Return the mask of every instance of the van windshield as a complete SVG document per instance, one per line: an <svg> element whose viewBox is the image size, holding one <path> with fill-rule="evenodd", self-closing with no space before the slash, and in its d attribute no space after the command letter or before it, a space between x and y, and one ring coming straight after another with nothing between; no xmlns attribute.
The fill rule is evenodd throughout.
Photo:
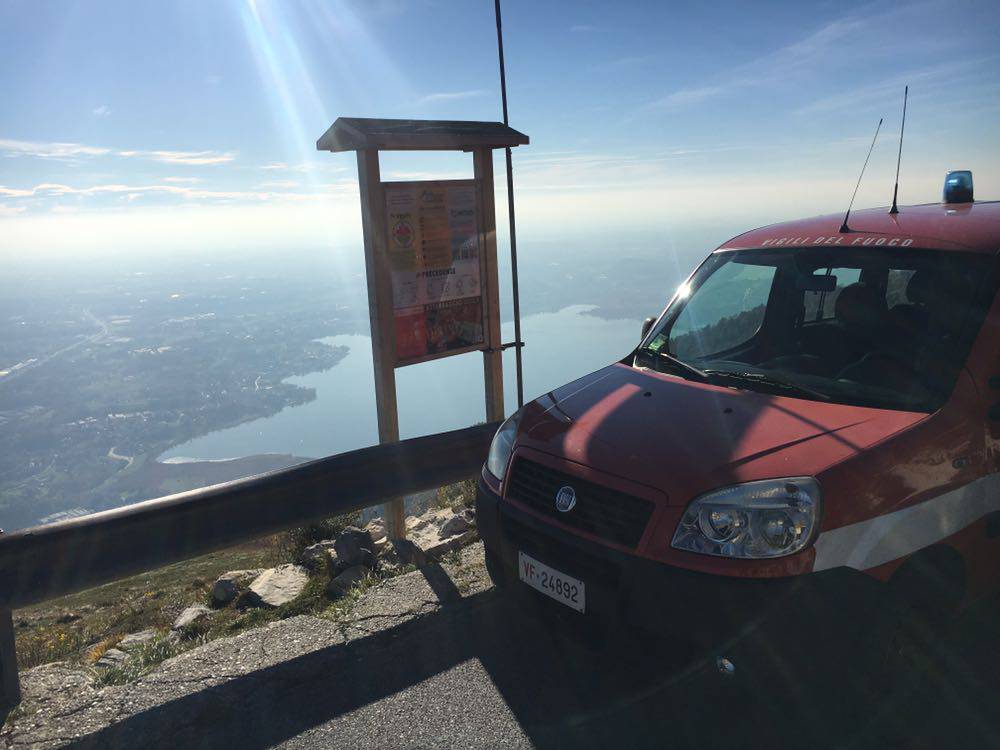
<svg viewBox="0 0 1000 750"><path fill-rule="evenodd" d="M865 248L716 251L694 274L637 352L636 365L744 389L778 393L795 397L914 411L934 411L947 399L993 297L992 256L974 253Z"/></svg>

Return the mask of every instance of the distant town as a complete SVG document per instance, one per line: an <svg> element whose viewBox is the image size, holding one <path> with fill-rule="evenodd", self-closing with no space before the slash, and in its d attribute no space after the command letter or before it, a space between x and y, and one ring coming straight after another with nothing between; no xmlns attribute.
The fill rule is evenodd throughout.
<svg viewBox="0 0 1000 750"><path fill-rule="evenodd" d="M276 254L264 260L213 258L212 265L198 260L93 264L55 269L42 264L0 278L0 528L10 530L111 508L285 466L308 457L285 455L234 456L230 461L158 462L156 456L195 437L263 417L315 399L312 390L283 382L286 378L335 367L347 352L317 341L336 334L369 333L361 251L339 257L326 250L287 261ZM590 314L609 319L656 315L693 263L664 264L655 243L632 244L627 251L606 252L615 242L606 244L534 243L525 258L521 285L524 313L549 312L578 302L598 305ZM591 272L577 272L583 255ZM536 347L530 356L545 356Z"/></svg>
<svg viewBox="0 0 1000 750"><path fill-rule="evenodd" d="M164 450L198 435L268 415L315 397L311 390L281 382L286 378L334 367L346 352L315 339L359 328L330 289L311 289L306 293L288 278L234 276L178 279L176 275L131 273L58 284L23 285L4 295L0 344L0 526L8 530L114 507L295 462L292 456L249 457L234 461L175 465L154 461Z"/></svg>

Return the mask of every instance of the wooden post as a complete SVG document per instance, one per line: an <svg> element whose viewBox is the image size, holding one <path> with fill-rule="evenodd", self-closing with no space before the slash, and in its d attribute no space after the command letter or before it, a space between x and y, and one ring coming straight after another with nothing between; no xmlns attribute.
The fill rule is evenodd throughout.
<svg viewBox="0 0 1000 750"><path fill-rule="evenodd" d="M370 319L379 442L390 443L399 441L398 414L394 368L396 359L396 351L391 276L388 266L384 195L381 184L378 151L374 149L358 149L357 155ZM387 536L393 539L404 539L406 535L403 498L394 498L382 506Z"/></svg>
<svg viewBox="0 0 1000 750"><path fill-rule="evenodd" d="M21 699L15 640L12 618L12 610L3 608L0 612L0 720L6 717L10 710L19 704ZM4 532L0 530L0 536Z"/></svg>
<svg viewBox="0 0 1000 750"><path fill-rule="evenodd" d="M11 610L0 610L0 719L21 701L15 641Z"/></svg>
<svg viewBox="0 0 1000 750"><path fill-rule="evenodd" d="M480 186L480 217L483 236L482 257L482 282L485 289L484 331L487 348L484 352L484 370L486 413L487 421L495 421L504 419L504 398L502 364L502 346L499 304L499 292L493 166L493 152L489 147L474 150L474 175Z"/></svg>

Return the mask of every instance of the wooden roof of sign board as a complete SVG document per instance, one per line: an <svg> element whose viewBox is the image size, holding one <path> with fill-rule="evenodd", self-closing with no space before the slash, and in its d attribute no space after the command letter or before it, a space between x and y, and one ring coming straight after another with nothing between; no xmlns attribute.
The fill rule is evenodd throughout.
<svg viewBox="0 0 1000 750"><path fill-rule="evenodd" d="M317 149L337 152L367 149L390 150L468 150L476 148L501 148L529 144L529 137L499 122L416 120L356 118L339 117L317 142Z"/></svg>

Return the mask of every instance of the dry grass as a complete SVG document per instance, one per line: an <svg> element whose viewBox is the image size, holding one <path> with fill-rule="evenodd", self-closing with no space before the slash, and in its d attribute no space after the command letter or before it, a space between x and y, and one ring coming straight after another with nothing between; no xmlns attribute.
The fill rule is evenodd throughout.
<svg viewBox="0 0 1000 750"><path fill-rule="evenodd" d="M105 638L100 641L86 652L83 658L84 664L94 664L101 659L107 650L117 645L123 639L122 634Z"/></svg>
<svg viewBox="0 0 1000 750"><path fill-rule="evenodd" d="M239 599L204 618L172 638L165 637L180 611L194 603L210 603L210 589L217 576L229 570L266 567L296 560L304 548L318 541L335 537L346 526L359 523L358 513L328 519L290 532L174 565L16 612L14 617L19 668L24 669L55 661L69 661L93 667L109 648L116 646L126 634L155 628L161 634L148 643L132 648L123 664L96 671L96 685L120 684L136 679L167 659L207 641L230 636L265 623L302 614L311 614L335 620L346 619L363 593L381 580L373 572L344 595L332 601L324 591L330 575L326 569L314 572L302 593L295 600L275 609L243 607ZM471 501L475 483L471 479L438 491L439 502L455 508ZM398 575L414 569L410 564L394 573Z"/></svg>
<svg viewBox="0 0 1000 750"><path fill-rule="evenodd" d="M476 485L476 478L472 477L438 489L435 500L435 507L442 508L449 508L456 511L466 507L472 507L475 501Z"/></svg>
<svg viewBox="0 0 1000 750"><path fill-rule="evenodd" d="M263 567L276 541L271 538L215 553L14 612L15 633L19 668L24 669L41 664L65 660L88 663L91 654L97 653L94 662L109 647L128 634L149 628L168 629L181 610L193 603L205 601L212 581L220 574L232 569Z"/></svg>

